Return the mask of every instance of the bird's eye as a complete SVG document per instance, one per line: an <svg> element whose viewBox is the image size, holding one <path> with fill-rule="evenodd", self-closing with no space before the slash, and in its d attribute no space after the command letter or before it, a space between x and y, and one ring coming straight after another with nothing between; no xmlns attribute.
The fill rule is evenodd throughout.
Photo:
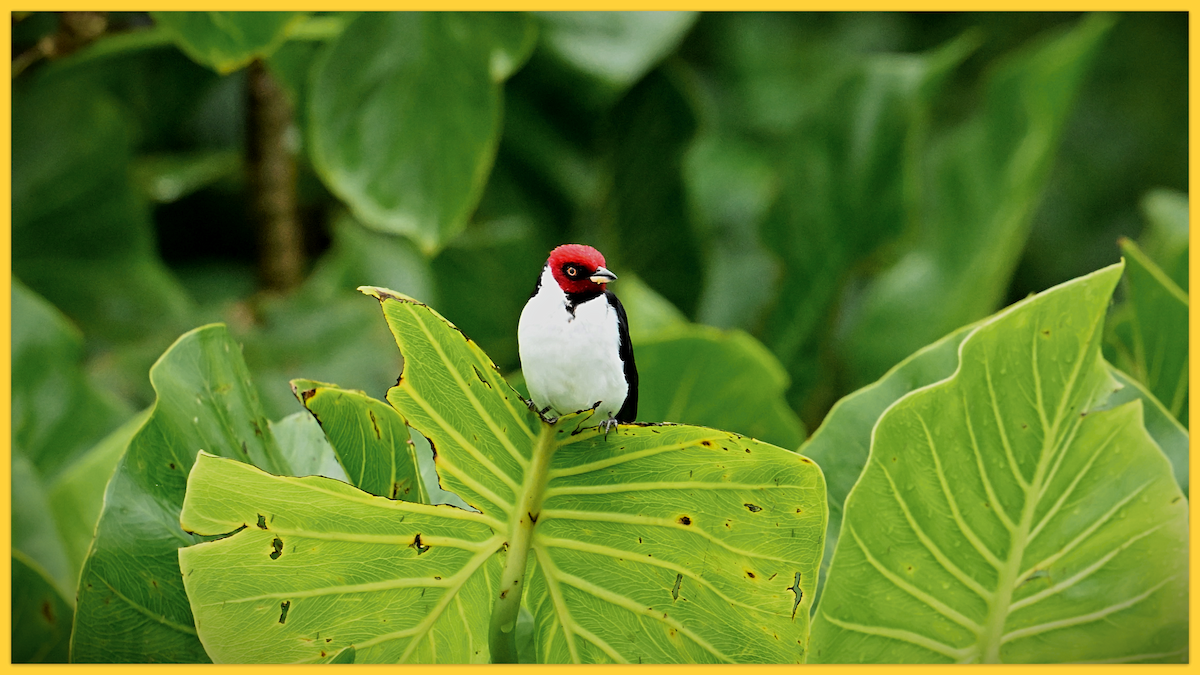
<svg viewBox="0 0 1200 675"><path fill-rule="evenodd" d="M578 274L578 269L574 266L567 266L566 273L571 277L576 277Z"/></svg>

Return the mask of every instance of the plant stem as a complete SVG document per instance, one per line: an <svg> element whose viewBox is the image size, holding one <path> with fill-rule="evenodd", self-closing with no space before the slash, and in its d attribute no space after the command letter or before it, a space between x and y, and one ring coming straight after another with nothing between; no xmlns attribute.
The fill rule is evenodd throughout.
<svg viewBox="0 0 1200 675"><path fill-rule="evenodd" d="M286 292L299 285L302 279L304 257L302 233L296 212L296 159L287 136L295 131L292 106L284 89L261 61L256 59L247 69L248 104L247 109L247 153L252 205L258 232L259 254L259 276L264 287L270 290Z"/></svg>
<svg viewBox="0 0 1200 675"><path fill-rule="evenodd" d="M557 446L555 425L543 423L536 443L526 479L512 516L505 566L501 579L499 594L494 605L489 634L489 645L493 663L518 663L515 639L515 627L521 604L527 560L532 541L532 535L540 509L547 481L551 457Z"/></svg>

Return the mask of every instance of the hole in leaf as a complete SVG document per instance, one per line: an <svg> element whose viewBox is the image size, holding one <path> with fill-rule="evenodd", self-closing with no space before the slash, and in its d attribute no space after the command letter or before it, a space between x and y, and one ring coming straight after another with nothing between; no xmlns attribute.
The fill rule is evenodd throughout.
<svg viewBox="0 0 1200 675"><path fill-rule="evenodd" d="M270 558L274 560L279 558L282 554L283 550L283 543L281 539L277 537L275 537L272 542L272 545L274 549L272 553L270 554Z"/></svg>
<svg viewBox="0 0 1200 675"><path fill-rule="evenodd" d="M279 624L284 624L291 605L290 600L286 600L281 603L281 612L279 620Z"/></svg>
<svg viewBox="0 0 1200 675"><path fill-rule="evenodd" d="M421 537L420 533L415 535L414 542L409 547L417 549L417 554L420 555L429 550L430 547L422 545L421 541Z"/></svg>
<svg viewBox="0 0 1200 675"><path fill-rule="evenodd" d="M261 514L257 514L257 527L264 530L268 529L265 517Z"/></svg>
<svg viewBox="0 0 1200 675"><path fill-rule="evenodd" d="M677 574L677 576L672 590L672 594L673 600L678 600L682 579L682 574Z"/></svg>
<svg viewBox="0 0 1200 675"><path fill-rule="evenodd" d="M744 505L749 511L754 512L760 512L762 509L762 507L749 503L745 503Z"/></svg>
<svg viewBox="0 0 1200 675"><path fill-rule="evenodd" d="M795 573L793 586L786 588L795 594L795 600L793 606L791 618L794 620L797 609L803 598L803 592L800 586L801 576L801 572Z"/></svg>

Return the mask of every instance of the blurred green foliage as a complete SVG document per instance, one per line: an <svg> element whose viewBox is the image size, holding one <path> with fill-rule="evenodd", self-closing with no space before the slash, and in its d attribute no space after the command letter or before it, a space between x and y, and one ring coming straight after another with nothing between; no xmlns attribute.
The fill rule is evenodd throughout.
<svg viewBox="0 0 1200 675"><path fill-rule="evenodd" d="M640 418L671 415L672 385L690 370L736 385L741 404L679 420L718 424L796 448L839 398L879 377L914 351L1020 298L1117 260L1119 237L1139 241L1148 276L1177 302L1187 294L1187 13L1078 14L1074 13L534 13L528 14L108 13L104 31L89 42L75 35L63 14L14 13L13 58L31 65L14 76L12 88L13 472L31 478L14 493L14 545L26 575L57 591L47 645L69 606L108 477L156 396L146 373L181 332L220 320L241 347L266 419L279 420L302 410L287 382L298 377L326 381L382 399L402 367L390 335L358 285L386 286L428 302L475 339L507 375L519 369L515 324L549 249L570 240L594 244L621 278L613 287L629 306L639 366L658 380ZM257 60L280 82L295 114L286 138L297 167L295 201L308 278L287 294L261 291L248 143L247 65ZM1144 285L1132 277L1106 331L1105 354L1186 421L1186 389L1179 390L1179 327L1167 325L1165 367L1146 361L1146 334L1164 326L1134 323ZM61 646L21 654L27 660L62 658ZM48 494L79 496L50 512Z"/></svg>

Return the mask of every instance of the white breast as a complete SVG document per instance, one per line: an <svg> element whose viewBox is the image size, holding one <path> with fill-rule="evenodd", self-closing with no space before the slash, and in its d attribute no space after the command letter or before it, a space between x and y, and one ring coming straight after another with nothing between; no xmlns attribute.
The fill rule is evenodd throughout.
<svg viewBox="0 0 1200 675"><path fill-rule="evenodd" d="M600 401L597 413L590 422L598 422L616 414L624 402L628 389L624 374L624 365L619 356L620 339L616 312L604 295L575 306L573 315L567 311L567 298L546 266L543 271L539 290L524 307L518 326L519 351L524 375L532 399L539 408L550 407L555 416L590 408Z"/></svg>

